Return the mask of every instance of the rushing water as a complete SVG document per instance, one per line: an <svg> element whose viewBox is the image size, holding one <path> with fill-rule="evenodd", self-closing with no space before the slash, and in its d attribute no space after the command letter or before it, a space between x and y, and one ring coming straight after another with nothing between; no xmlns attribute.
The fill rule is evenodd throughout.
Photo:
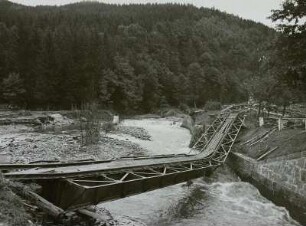
<svg viewBox="0 0 306 226"><path fill-rule="evenodd" d="M281 226L300 225L292 220L285 208L277 206L270 201L263 197L255 187L248 183L242 182L239 179L228 167L224 166L215 171L213 175L209 178L202 178L195 180L193 184L189 186L184 184L180 184L130 197L102 204L102 206L108 209L115 218L123 225L136 225L183 226L187 225L194 226L204 225L211 226L220 226L224 225L235 226ZM180 128L179 123L175 123L171 120L159 119L152 119L148 120L126 120L123 124L143 127L148 130L152 137L152 141L135 141L147 148L153 153L161 154L162 147L166 146L165 153L176 153L189 152L188 145L190 138L189 131Z"/></svg>
<svg viewBox="0 0 306 226"><path fill-rule="evenodd" d="M119 139L127 140L137 143L148 150L150 155L167 154L172 154L187 153L191 150L188 147L191 136L188 130L180 127L181 123L181 120L177 118L170 118L168 119L162 118L158 119L154 119L132 120L124 120L121 124L124 126L130 126L141 127L147 130L151 136L151 141L144 140L140 140L128 135L124 134L114 134L109 136Z"/></svg>

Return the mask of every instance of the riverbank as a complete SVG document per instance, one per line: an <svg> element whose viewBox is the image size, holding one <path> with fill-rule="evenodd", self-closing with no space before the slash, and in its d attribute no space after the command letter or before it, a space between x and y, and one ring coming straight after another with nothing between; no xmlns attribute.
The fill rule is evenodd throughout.
<svg viewBox="0 0 306 226"><path fill-rule="evenodd" d="M80 125L80 120L84 121L88 120L83 117L76 116L76 112L69 111L54 112L44 111L40 112L34 111L0 111L0 163L23 163L25 164L37 162L67 162L77 160L100 160L115 159L127 156L139 156L148 155L148 151L139 145L128 140L115 139L103 130L100 131L98 143L86 145L82 144L82 133L85 134ZM11 184L0 178L1 207L0 210L0 224L12 226L27 225L42 225L43 213L38 210L33 204L22 199L12 192ZM144 128L118 126L110 133L125 134L129 134L140 139L151 139ZM101 124L105 123L113 118L108 115L102 115Z"/></svg>
<svg viewBox="0 0 306 226"><path fill-rule="evenodd" d="M278 207L268 200L264 198L259 194L257 189L250 184L245 182L241 182L229 168L220 167L210 178L200 178L191 183L186 184L184 183L150 192L126 198L111 202L104 203L98 206L98 213L101 209L106 211L110 224L115 225L128 225L141 226L145 225L178 226L185 225L192 226L201 225L204 221L208 225L219 225L226 224L232 226L243 225L258 226L298 225L289 216L285 208ZM101 140L103 136L107 139L118 141L119 146L126 142L138 146L146 155L187 153L191 150L187 147L192 136L187 129L181 128L182 118L145 118L141 119L127 119L120 123L116 130L101 134ZM214 118L208 115L207 118Z"/></svg>
<svg viewBox="0 0 306 226"><path fill-rule="evenodd" d="M124 120L118 125L112 127L107 131L102 128L100 132L99 141L95 144L83 145L81 141L82 132L79 121L86 122L86 118L78 116L76 112L20 111L13 112L9 111L0 112L0 162L5 163L22 163L45 162L67 162L75 160L98 160L115 159L128 156L139 156L159 154L172 154L174 148L170 145L181 143L181 149L180 153L185 153L189 152L188 143L190 139L190 132L180 127L182 118L171 117L171 119L163 118L157 115L134 116L135 120ZM28 209L26 204L22 204L17 207L12 207L18 211L32 212L26 217L32 222L40 225L39 220L35 219L35 213ZM166 142L160 134L160 130L167 134L179 131ZM14 215L10 215L9 219L1 220L10 224L14 221ZM110 221L117 225L125 221L111 218ZM109 119L102 118L101 123L108 123L112 117L107 118ZM151 129L148 134L147 128Z"/></svg>
<svg viewBox="0 0 306 226"><path fill-rule="evenodd" d="M278 205L286 207L289 211L291 216L306 226L306 136L306 132L301 128L286 129L279 131L276 127L276 122L271 121L262 127L258 127L258 121L251 113L246 119L245 123L247 128L243 131L229 158L228 163L243 180L251 183L257 187L263 195L273 201Z"/></svg>
<svg viewBox="0 0 306 226"><path fill-rule="evenodd" d="M51 123L41 122L42 117L47 118L55 115L53 112L26 112L27 119L25 124L24 114L16 113L9 116L5 113L0 114L0 118L4 123L0 124L0 162L5 160L10 163L26 163L44 161L62 161L85 160L91 159L94 160L103 160L123 157L126 156L134 156L145 155L147 151L135 143L125 140L120 140L110 137L103 131L101 131L98 142L94 144L86 145L82 145L82 132L80 127L78 118L65 116L56 112L57 118L62 119ZM146 132L139 128L129 128L121 127L115 130L121 133L131 133L135 136L144 136ZM107 121L101 121L102 124Z"/></svg>
<svg viewBox="0 0 306 226"><path fill-rule="evenodd" d="M233 226L242 225L257 226L300 225L291 219L286 209L275 205L272 202L261 196L257 189L249 183L240 181L238 177L227 166L218 168L210 177L201 178L194 180L192 184L188 184L184 183L114 201L105 203L99 205L109 210L114 219L124 220L126 225L169 226L181 226L186 225L191 226L206 225L210 226L217 225L225 225ZM127 121L123 123L130 125L135 123L140 127L144 127L152 135L154 131L159 131L162 140L167 146L171 137L178 137L181 130L177 122L174 126L173 123L163 124L167 119L150 120L152 122L144 121ZM190 136L189 132L185 128L185 138L181 136L180 140L185 139L185 145L189 143ZM153 148L156 141L158 146L159 138L156 140L154 134L151 140ZM172 145L172 153L177 153L181 148ZM164 129L164 126L171 126L173 130ZM175 145L181 145L178 142L169 142ZM154 127L149 126L155 121ZM155 150L160 152L159 147Z"/></svg>

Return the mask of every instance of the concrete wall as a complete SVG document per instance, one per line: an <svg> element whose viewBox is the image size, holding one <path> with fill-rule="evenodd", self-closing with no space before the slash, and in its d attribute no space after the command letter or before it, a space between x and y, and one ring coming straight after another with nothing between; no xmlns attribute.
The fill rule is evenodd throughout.
<svg viewBox="0 0 306 226"><path fill-rule="evenodd" d="M284 157L275 161L260 162L238 153L231 153L229 157L228 163L231 167L241 178L241 179L249 182L256 186L264 196L278 204L287 208L292 216L306 226L306 155L296 159L292 159Z"/></svg>

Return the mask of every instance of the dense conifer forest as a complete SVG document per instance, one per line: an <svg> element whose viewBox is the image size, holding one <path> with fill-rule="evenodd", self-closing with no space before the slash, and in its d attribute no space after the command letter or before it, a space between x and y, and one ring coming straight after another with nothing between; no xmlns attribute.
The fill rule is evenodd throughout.
<svg viewBox="0 0 306 226"><path fill-rule="evenodd" d="M151 111L162 106L203 106L208 101L218 101L223 103L245 101L248 97L248 81L263 70L262 60L267 56L270 45L277 35L276 31L261 24L239 18L213 9L199 8L189 5L166 4L162 5L111 5L90 2L74 4L58 7L28 7L1 0L0 8L0 103L15 105L26 108L43 109L67 109L94 100L104 108L109 108L122 112Z"/></svg>

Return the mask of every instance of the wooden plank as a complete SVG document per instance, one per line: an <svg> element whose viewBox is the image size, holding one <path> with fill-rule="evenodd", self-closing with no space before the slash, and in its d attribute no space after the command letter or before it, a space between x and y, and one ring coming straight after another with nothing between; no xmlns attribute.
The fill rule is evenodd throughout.
<svg viewBox="0 0 306 226"><path fill-rule="evenodd" d="M250 146L252 146L264 140L265 139L277 129L273 129L271 130L266 133L256 141L249 145Z"/></svg>
<svg viewBox="0 0 306 226"><path fill-rule="evenodd" d="M259 161L266 157L268 155L275 151L277 148L278 150L278 147L274 147L276 148L273 148L262 155L258 158L257 157L257 161Z"/></svg>
<svg viewBox="0 0 306 226"><path fill-rule="evenodd" d="M285 120L306 120L306 118L294 118L293 118L286 117L281 119Z"/></svg>

